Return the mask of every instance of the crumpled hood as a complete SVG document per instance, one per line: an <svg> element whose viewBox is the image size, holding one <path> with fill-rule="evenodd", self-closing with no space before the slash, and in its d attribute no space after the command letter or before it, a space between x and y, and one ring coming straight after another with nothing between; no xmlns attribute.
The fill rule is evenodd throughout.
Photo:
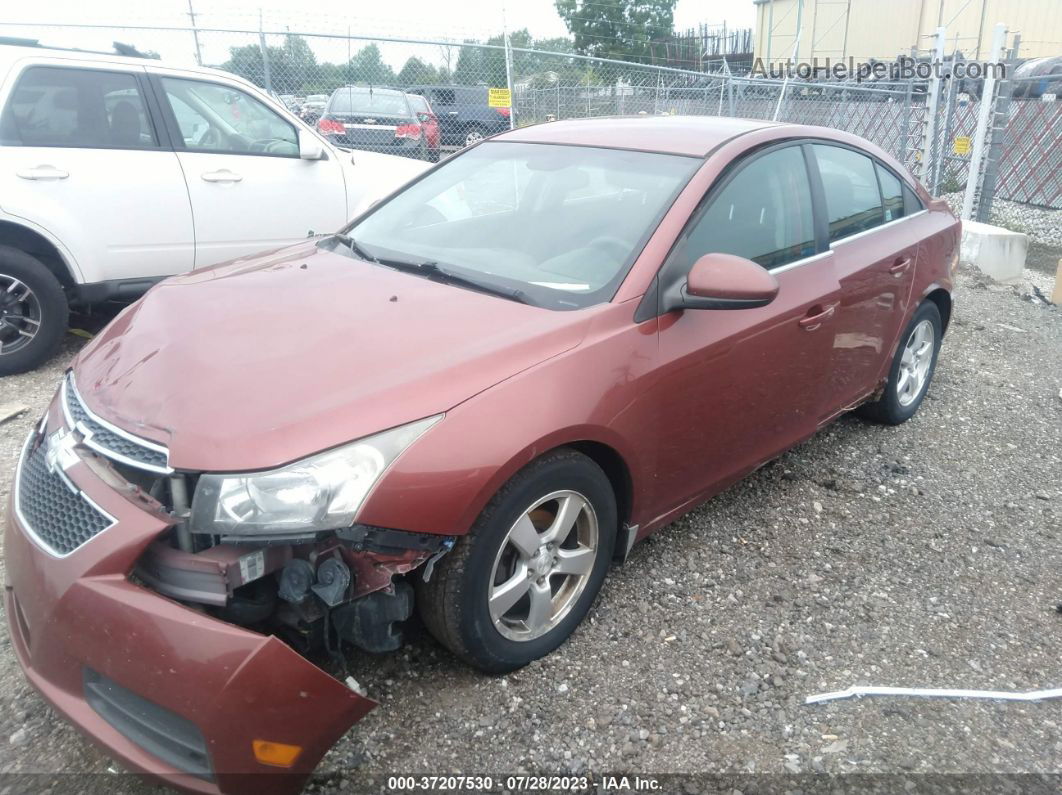
<svg viewBox="0 0 1062 795"><path fill-rule="evenodd" d="M236 471L273 467L370 434L443 411L521 371L578 345L593 313L551 311L402 273L305 244L168 279L122 313L78 355L74 373L80 394L93 411L122 428L169 446L172 467L191 470Z"/></svg>

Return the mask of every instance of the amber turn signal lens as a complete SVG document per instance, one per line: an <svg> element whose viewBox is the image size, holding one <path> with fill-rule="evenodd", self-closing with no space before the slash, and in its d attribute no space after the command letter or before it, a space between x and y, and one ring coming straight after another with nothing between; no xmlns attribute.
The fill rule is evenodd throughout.
<svg viewBox="0 0 1062 795"><path fill-rule="evenodd" d="M303 749L299 746L255 739L252 743L255 756L258 762L271 766L288 768L293 765Z"/></svg>

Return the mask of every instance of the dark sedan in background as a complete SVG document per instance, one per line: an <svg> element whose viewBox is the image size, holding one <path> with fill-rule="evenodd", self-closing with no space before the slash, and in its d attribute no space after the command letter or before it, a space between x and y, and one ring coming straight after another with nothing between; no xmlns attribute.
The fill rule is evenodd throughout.
<svg viewBox="0 0 1062 795"><path fill-rule="evenodd" d="M318 131L334 145L428 160L429 154L427 142L418 116L404 93L394 89L359 86L344 86L333 92L317 124Z"/></svg>

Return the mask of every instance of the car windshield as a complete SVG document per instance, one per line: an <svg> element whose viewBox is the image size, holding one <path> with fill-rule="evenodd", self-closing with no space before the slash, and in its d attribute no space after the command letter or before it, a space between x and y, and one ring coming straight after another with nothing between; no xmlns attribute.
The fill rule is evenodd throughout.
<svg viewBox="0 0 1062 795"><path fill-rule="evenodd" d="M330 107L330 112L337 113L370 113L385 116L410 116L410 110L403 95L394 93L365 89L341 88L336 91L331 100Z"/></svg>
<svg viewBox="0 0 1062 795"><path fill-rule="evenodd" d="M518 290L533 303L554 309L576 309L609 300L666 210L702 161L684 156L575 146L498 142L487 142L445 162L346 229L365 253L382 260L428 261L501 289Z"/></svg>

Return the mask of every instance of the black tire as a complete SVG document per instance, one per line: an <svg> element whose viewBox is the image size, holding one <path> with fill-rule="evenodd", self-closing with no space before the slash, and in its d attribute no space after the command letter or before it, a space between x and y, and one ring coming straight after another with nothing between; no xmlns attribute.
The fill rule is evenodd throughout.
<svg viewBox="0 0 1062 795"><path fill-rule="evenodd" d="M916 310L900 338L883 393L877 401L865 404L857 410L860 415L873 421L885 424L898 425L910 419L917 411L927 392L935 371L943 334L941 318L938 308L932 301L924 301ZM906 404L901 400L899 388L901 384L901 367L904 357L904 352L916 329L925 322L930 323L933 331L932 356L926 374L917 394Z"/></svg>
<svg viewBox="0 0 1062 795"><path fill-rule="evenodd" d="M33 369L55 353L67 327L69 312L67 301L60 283L42 262L20 250L6 245L0 246L0 321L0 377ZM15 280L28 288L31 296L21 301L10 300L24 294L22 290L7 292ZM32 338L27 339L24 333L35 329Z"/></svg>
<svg viewBox="0 0 1062 795"><path fill-rule="evenodd" d="M553 651L565 641L584 618L599 591L612 558L618 520L615 496L607 476L595 462L575 450L562 448L537 459L511 478L490 501L468 534L459 538L454 548L436 564L428 582L417 579L417 610L430 633L460 659L489 673L502 673L519 668ZM503 635L492 621L488 601L495 565L511 527L535 501L560 490L570 490L582 495L593 508L598 527L596 557L582 590L562 619L544 634L528 640L515 640Z"/></svg>

